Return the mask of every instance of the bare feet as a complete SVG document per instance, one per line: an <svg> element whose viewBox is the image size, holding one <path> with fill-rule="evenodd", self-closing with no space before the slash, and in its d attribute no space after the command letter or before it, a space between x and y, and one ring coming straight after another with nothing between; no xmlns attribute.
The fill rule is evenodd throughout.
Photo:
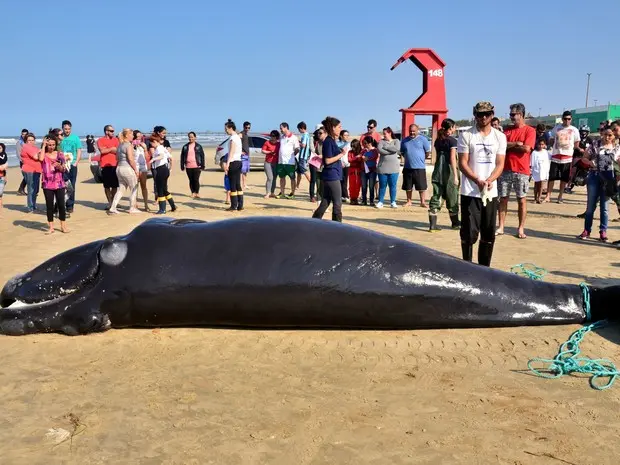
<svg viewBox="0 0 620 465"><path fill-rule="evenodd" d="M262 197L265 199L269 199L271 196L268 194L267 194Z"/></svg>
<svg viewBox="0 0 620 465"><path fill-rule="evenodd" d="M420 206L422 208L428 208L428 204L424 203L421 203Z"/></svg>
<svg viewBox="0 0 620 465"><path fill-rule="evenodd" d="M412 205L411 201L407 201L404 205L404 207L411 207Z"/></svg>
<svg viewBox="0 0 620 465"><path fill-rule="evenodd" d="M65 234L70 232L70 230L66 227L61 227L61 229L62 233L66 233Z"/></svg>
<svg viewBox="0 0 620 465"><path fill-rule="evenodd" d="M526 239L527 237L523 229L519 229L517 234L517 238L522 239Z"/></svg>
<svg viewBox="0 0 620 465"><path fill-rule="evenodd" d="M133 208L129 210L129 213L132 214L142 213L142 211L140 211L140 210L136 208Z"/></svg>
<svg viewBox="0 0 620 465"><path fill-rule="evenodd" d="M50 228L45 234L47 235L51 235L55 233L55 229L54 228Z"/></svg>

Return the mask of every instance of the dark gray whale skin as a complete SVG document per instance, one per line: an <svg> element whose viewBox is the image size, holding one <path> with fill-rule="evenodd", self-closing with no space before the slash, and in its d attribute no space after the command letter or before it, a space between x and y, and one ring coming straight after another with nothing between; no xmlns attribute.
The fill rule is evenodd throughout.
<svg viewBox="0 0 620 465"><path fill-rule="evenodd" d="M86 334L111 328L188 326L280 328L401 329L484 327L584 323L585 317L581 287L537 281L474 264L404 240L338 222L286 217L246 217L208 223L194 220L149 219L124 236L93 242L61 253L27 273L8 280L0 295L0 334L15 335L43 332L59 332L71 335ZM592 320L606 319L620 292L618 285L603 288L591 287ZM37 305L6 308L16 301Z"/></svg>

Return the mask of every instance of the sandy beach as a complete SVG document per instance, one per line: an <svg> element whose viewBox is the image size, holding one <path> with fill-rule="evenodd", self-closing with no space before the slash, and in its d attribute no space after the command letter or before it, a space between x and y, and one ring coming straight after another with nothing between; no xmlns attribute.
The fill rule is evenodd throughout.
<svg viewBox="0 0 620 465"><path fill-rule="evenodd" d="M0 418L0 462L8 464L372 464L439 463L462 464L613 464L620 453L620 384L604 392L591 389L586 378L542 379L527 373L527 361L534 357L551 358L578 325L477 330L375 331L259 331L207 329L123 329L76 338L55 334L0 338L2 414ZM516 239L516 202L511 201L505 236L497 238L492 266L508 271L512 265L529 261L548 270L547 281L594 284L615 282L620 264L620 250L595 240L581 241L574 238L583 230L583 220L574 217L585 210L585 188L578 188L560 204L528 204L527 240ZM121 201L119 216L106 216L102 185L93 182L87 161L79 165L75 212L68 221L71 233L45 236L45 214L26 214L26 198L15 194L22 173L9 168L1 228L0 283L69 248L109 236L125 234L152 214L127 215L127 198ZM208 170L201 174L201 200L190 199L186 174L179 170L177 150L170 186L179 209L169 217L217 220L237 215L285 215L310 216L314 207L307 199L307 184L304 180L297 200L264 200L264 172L251 171L244 212L224 212L223 173L213 166L213 149L207 149ZM346 222L400 237L460 257L458 230L428 234L428 215L416 197L414 207L393 209L343 205L343 218ZM588 335L583 345L583 355L620 362L620 330L613 326ZM64 442L45 436L51 428L61 428L71 434ZM620 239L620 223L610 222L609 241ZM447 229L450 220L445 210L440 213L440 225ZM402 204L405 196L399 182L398 202ZM619 216L612 204L610 220ZM44 209L44 198L40 192L38 204Z"/></svg>

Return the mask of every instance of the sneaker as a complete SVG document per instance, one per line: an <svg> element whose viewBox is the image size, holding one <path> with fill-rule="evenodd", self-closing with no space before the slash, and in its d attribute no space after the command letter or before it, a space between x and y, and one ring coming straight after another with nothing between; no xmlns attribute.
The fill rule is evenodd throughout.
<svg viewBox="0 0 620 465"><path fill-rule="evenodd" d="M590 233L586 230L585 230L576 238L584 240L590 238Z"/></svg>
<svg viewBox="0 0 620 465"><path fill-rule="evenodd" d="M608 238L606 232L607 231L601 231L600 234L600 241L603 242L608 242Z"/></svg>
<svg viewBox="0 0 620 465"><path fill-rule="evenodd" d="M398 208L398 206L396 202L393 202L389 205L391 205L391 208Z"/></svg>
<svg viewBox="0 0 620 465"><path fill-rule="evenodd" d="M276 200L277 199L281 199L281 198L283 195L281 191L279 194L275 195Z"/></svg>
<svg viewBox="0 0 620 465"><path fill-rule="evenodd" d="M375 207L379 209L382 208L384 207L382 206L384 206L382 202L377 202L375 205Z"/></svg>
<svg viewBox="0 0 620 465"><path fill-rule="evenodd" d="M294 200L295 199L295 195L293 194L287 194L285 197L290 200Z"/></svg>

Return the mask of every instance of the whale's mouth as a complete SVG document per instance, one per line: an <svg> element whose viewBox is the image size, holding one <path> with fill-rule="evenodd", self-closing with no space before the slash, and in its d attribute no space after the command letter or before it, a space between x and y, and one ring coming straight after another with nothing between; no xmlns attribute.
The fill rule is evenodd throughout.
<svg viewBox="0 0 620 465"><path fill-rule="evenodd" d="M57 297L52 297L48 300L46 300L35 302L25 302L20 300L14 299L3 299L1 303L0 302L0 307L12 310L18 309L21 310L33 310L52 306L58 304L67 299L67 297L77 291L77 289L69 294L62 295Z"/></svg>
<svg viewBox="0 0 620 465"><path fill-rule="evenodd" d="M13 277L6 284L0 294L0 307L15 309L34 309L53 306L61 303L65 299L88 287L98 277L100 268L99 256L102 240L70 250L51 259L27 273Z"/></svg>

